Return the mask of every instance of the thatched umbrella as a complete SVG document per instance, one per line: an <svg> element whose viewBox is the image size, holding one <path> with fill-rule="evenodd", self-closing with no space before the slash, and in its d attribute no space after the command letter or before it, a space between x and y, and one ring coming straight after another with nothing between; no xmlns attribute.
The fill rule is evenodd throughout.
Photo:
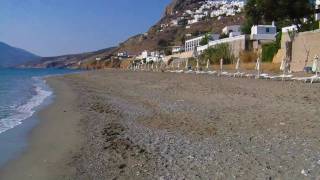
<svg viewBox="0 0 320 180"><path fill-rule="evenodd" d="M209 58L207 61L207 67L206 65L207 70L209 70L210 62Z"/></svg>
<svg viewBox="0 0 320 180"><path fill-rule="evenodd" d="M223 59L222 57L220 60L220 72L224 71L223 70L223 62L224 64Z"/></svg>

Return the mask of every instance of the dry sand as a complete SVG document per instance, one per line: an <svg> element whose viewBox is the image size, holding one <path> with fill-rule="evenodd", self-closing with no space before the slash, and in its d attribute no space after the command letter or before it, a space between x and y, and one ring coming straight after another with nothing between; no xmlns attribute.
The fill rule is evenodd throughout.
<svg viewBox="0 0 320 180"><path fill-rule="evenodd" d="M57 92L57 99L53 105L41 113L44 121L34 131L30 148L20 159L12 163L4 170L0 179L195 179L315 179L320 177L320 97L319 84L305 84L297 82L280 82L264 80L224 78L207 75L138 72L130 72L114 70L89 72L50 79L49 83Z"/></svg>

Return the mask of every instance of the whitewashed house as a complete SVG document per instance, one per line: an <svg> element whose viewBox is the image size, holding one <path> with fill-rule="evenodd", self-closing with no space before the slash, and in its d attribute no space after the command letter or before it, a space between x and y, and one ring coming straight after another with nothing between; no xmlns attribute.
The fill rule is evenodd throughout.
<svg viewBox="0 0 320 180"><path fill-rule="evenodd" d="M121 52L119 52L117 53L117 57L123 58L127 58L128 57L128 53L125 51Z"/></svg>
<svg viewBox="0 0 320 180"><path fill-rule="evenodd" d="M172 49L172 54L176 54L180 53L184 51L184 47L182 46L173 46Z"/></svg>
<svg viewBox="0 0 320 180"><path fill-rule="evenodd" d="M238 36L242 34L241 30L241 26L239 25L233 25L231 26L227 26L223 28L222 33L226 35L229 35L229 37L233 37Z"/></svg>
<svg viewBox="0 0 320 180"><path fill-rule="evenodd" d="M320 20L320 0L316 0L315 5L316 6L315 9L316 13L315 14L315 20L318 21Z"/></svg>
<svg viewBox="0 0 320 180"><path fill-rule="evenodd" d="M283 27L282 29L282 33L292 32L293 31L297 31L298 29L296 25L290 25L292 26Z"/></svg>
<svg viewBox="0 0 320 180"><path fill-rule="evenodd" d="M151 53L146 50L142 52L140 57L142 58L140 59L145 59L152 54L149 54Z"/></svg>
<svg viewBox="0 0 320 180"><path fill-rule="evenodd" d="M277 29L273 22L272 25L256 25L252 26L251 31L251 37L250 35L251 40L274 40L276 39Z"/></svg>
<svg viewBox="0 0 320 180"><path fill-rule="evenodd" d="M171 21L171 26L178 26L178 19L174 19L172 20Z"/></svg>
<svg viewBox="0 0 320 180"><path fill-rule="evenodd" d="M273 22L272 25L256 25L252 26L251 30L250 41L251 39L253 43L253 47L254 49L258 49L260 48L262 44L271 42L276 40L277 30L277 29Z"/></svg>
<svg viewBox="0 0 320 180"><path fill-rule="evenodd" d="M161 53L157 51L150 52L146 50L144 51L137 57L135 58L141 60L145 60L146 63L153 62L159 62L163 60L163 55L161 55Z"/></svg>

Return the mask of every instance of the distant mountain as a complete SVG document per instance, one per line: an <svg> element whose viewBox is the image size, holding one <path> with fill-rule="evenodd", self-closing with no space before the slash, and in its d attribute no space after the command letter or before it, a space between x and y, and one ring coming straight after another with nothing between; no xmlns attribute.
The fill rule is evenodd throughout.
<svg viewBox="0 0 320 180"><path fill-rule="evenodd" d="M117 49L116 47L109 47L111 48L107 48L92 52L82 53L78 54L74 54L64 55L52 57L43 57L38 59L38 60L23 64L19 67L26 68L78 68L85 64L89 62L95 62L97 57L102 58L100 59L105 60L109 58Z"/></svg>
<svg viewBox="0 0 320 180"><path fill-rule="evenodd" d="M13 47L9 45L2 42L0 42L0 67L8 67L15 66L40 59L40 57L25 50L19 48Z"/></svg>

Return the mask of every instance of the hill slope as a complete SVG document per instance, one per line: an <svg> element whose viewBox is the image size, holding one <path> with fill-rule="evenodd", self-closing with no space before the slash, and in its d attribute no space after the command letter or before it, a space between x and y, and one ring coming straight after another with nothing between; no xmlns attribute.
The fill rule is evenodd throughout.
<svg viewBox="0 0 320 180"><path fill-rule="evenodd" d="M13 47L5 43L1 42L0 43L0 67L8 67L26 63L32 61L38 60L40 57L25 50L18 48Z"/></svg>
<svg viewBox="0 0 320 180"><path fill-rule="evenodd" d="M212 18L208 16L203 20L192 24L172 25L172 21L176 20L182 17L186 20L190 20L190 18L185 15L186 10L197 10L205 0L173 0L166 8L160 20L145 33L136 35L119 44L119 46L105 49L94 52L54 57L43 58L36 63L28 64L27 66L44 68L51 67L79 67L86 68L89 66L95 66L95 58L97 57L101 58L103 64L108 64L113 64L113 57L116 53L125 51L132 55L138 55L144 50L152 51L157 50L168 50L172 46L183 45L187 37L185 36L188 34L194 37L209 32L220 34L223 27L230 25L241 24L244 22L244 14L240 13L233 16L225 16L218 18L216 17ZM166 28L163 28L164 24Z"/></svg>
<svg viewBox="0 0 320 180"><path fill-rule="evenodd" d="M95 58L98 57L102 58L102 60L108 59L112 53L116 50L116 47L111 47L109 48L108 48L92 52L77 54L65 55L53 57L44 57L39 59L39 60L24 64L22 67L45 68L78 68L83 64L95 61Z"/></svg>

